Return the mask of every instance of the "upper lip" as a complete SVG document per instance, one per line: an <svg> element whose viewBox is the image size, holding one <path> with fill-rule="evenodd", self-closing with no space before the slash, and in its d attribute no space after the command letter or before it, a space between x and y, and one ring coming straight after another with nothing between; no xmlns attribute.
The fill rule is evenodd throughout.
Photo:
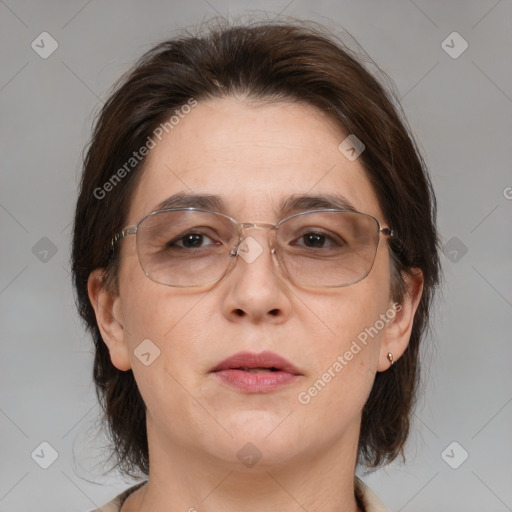
<svg viewBox="0 0 512 512"><path fill-rule="evenodd" d="M272 368L292 374L297 375L301 375L300 371L291 363L281 356L272 352L266 351L261 353L241 352L237 353L227 358L212 368L211 372L216 372L229 369L252 368Z"/></svg>

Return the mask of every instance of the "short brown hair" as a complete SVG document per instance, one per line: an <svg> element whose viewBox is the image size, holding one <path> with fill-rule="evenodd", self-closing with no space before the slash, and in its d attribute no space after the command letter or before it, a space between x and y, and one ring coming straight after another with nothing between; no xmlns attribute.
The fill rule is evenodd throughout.
<svg viewBox="0 0 512 512"><path fill-rule="evenodd" d="M392 298L399 303L405 292L403 274L418 267L424 275L423 295L416 313L408 347L391 371L378 373L362 414L358 462L373 468L389 462L402 453L409 431L419 374L419 344L427 329L433 296L440 274L435 198L427 170L395 94L385 89L360 61L363 57L317 25L301 22L254 23L233 26L215 21L202 35L186 34L160 44L144 55L132 70L120 80L99 114L85 159L75 218L72 251L72 270L78 310L94 340L95 354L93 377L109 431L117 467L127 474L149 473L145 407L131 370L124 372L115 368L100 333L87 291L88 276L95 268L107 268L107 285L116 289L118 256L109 259L108 249L112 236L124 226L132 195L144 168L143 161L98 199L98 191L130 158L134 150L143 146L156 128L192 98L199 101L242 94L251 100L305 102L328 114L342 129L363 141L366 150L359 157L376 194L385 218L398 236L390 238Z"/></svg>

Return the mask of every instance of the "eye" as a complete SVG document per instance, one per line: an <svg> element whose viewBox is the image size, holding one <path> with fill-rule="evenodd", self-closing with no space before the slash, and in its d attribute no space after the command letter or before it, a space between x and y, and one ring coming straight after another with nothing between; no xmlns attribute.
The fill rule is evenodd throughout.
<svg viewBox="0 0 512 512"><path fill-rule="evenodd" d="M342 241L337 237L333 237L324 232L318 231L311 231L301 235L297 238L297 242L292 245L296 245L314 249L334 248L338 248L344 245Z"/></svg>
<svg viewBox="0 0 512 512"><path fill-rule="evenodd" d="M217 242L208 236L202 233L192 231L184 234L166 243L166 247L172 249L172 248L193 249L203 248L212 245L217 246L222 244L221 242Z"/></svg>
<svg viewBox="0 0 512 512"><path fill-rule="evenodd" d="M322 234L318 233L309 233L304 235L303 235L301 239L302 239L305 245L309 247L323 247L326 241L326 236Z"/></svg>

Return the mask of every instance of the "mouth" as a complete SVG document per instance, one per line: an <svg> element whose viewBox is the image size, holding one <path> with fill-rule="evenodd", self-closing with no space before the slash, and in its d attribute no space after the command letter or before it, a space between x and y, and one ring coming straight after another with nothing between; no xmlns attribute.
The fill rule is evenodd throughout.
<svg viewBox="0 0 512 512"><path fill-rule="evenodd" d="M284 358L274 353L266 351L258 354L247 352L241 352L227 358L213 368L210 372L217 372L227 370L237 370L252 373L275 372L285 372L294 375L302 375L294 365Z"/></svg>
<svg viewBox="0 0 512 512"><path fill-rule="evenodd" d="M240 367L238 368L234 368L232 369L236 369L250 373L256 373L269 372L282 371L279 369L274 367L268 368L256 368L244 367Z"/></svg>
<svg viewBox="0 0 512 512"><path fill-rule="evenodd" d="M220 379L224 383L233 388L248 393L264 393L276 390L281 387L292 383L302 376L302 373L291 363L282 357L271 352L256 353L243 352L234 355L226 359L214 367L210 372Z"/></svg>

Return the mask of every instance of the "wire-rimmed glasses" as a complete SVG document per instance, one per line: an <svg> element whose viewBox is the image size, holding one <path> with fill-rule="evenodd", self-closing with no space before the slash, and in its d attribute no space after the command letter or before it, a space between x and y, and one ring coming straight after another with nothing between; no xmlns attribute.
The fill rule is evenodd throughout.
<svg viewBox="0 0 512 512"><path fill-rule="evenodd" d="M136 235L136 248L141 267L148 278L163 285L175 287L197 287L216 283L232 270L239 256L249 263L263 251L263 247L245 232L250 229L265 229L269 231L269 248L290 281L303 286L323 288L347 286L359 282L370 273L376 257L380 235L393 236L391 228L381 226L377 218L365 213L331 209L308 210L288 216L275 225L264 223L241 223L222 213L196 208L176 208L154 211L144 216L136 225L126 227L114 236L111 243L112 253L120 240L130 235Z"/></svg>

